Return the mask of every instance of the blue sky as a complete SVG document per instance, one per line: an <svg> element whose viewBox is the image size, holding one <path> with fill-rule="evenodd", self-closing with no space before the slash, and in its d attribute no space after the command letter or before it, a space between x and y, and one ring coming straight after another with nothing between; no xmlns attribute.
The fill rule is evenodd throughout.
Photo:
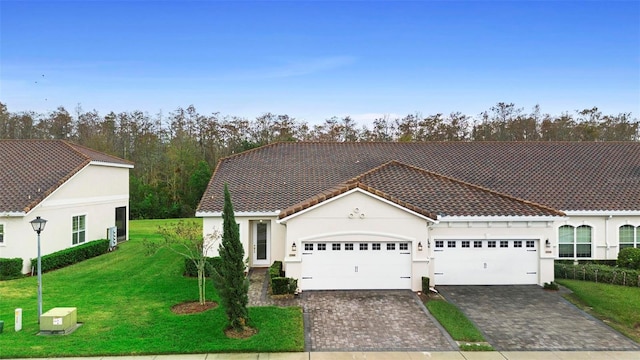
<svg viewBox="0 0 640 360"><path fill-rule="evenodd" d="M0 100L14 112L28 110L46 112L63 105L71 112L79 102L84 110L96 109L101 113L140 110L155 114L194 104L201 114L216 112L252 118L266 112L286 114L315 124L331 117L349 115L364 124L381 115L401 116L418 111L424 115L457 111L474 116L499 102L512 102L528 111L539 103L543 112L553 114L598 106L606 115L631 111L636 118L640 113L640 1L338 1L285 2L161 1L0 1Z"/></svg>

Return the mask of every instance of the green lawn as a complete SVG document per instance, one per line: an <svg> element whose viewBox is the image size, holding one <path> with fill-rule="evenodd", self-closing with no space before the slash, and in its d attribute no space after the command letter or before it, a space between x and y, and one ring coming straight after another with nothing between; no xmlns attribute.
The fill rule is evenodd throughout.
<svg viewBox="0 0 640 360"><path fill-rule="evenodd" d="M5 320L4 333L0 334L0 358L17 357L45 357L180 353L227 352L258 352L303 351L304 343L302 312L300 308L254 307L249 309L253 324L260 332L250 338L241 340L227 338L223 332L226 321L223 309L219 307L199 314L177 315L169 311L172 305L186 301L198 300L196 279L183 277L184 259L165 248L152 256L146 256L142 242L144 237L153 237L158 226L176 220L146 220L130 222L130 241L120 245L118 250L67 268L43 274L43 311L56 307L78 307L78 319L83 325L69 336L37 336L37 288L36 277L0 282L0 320ZM14 308L23 308L23 331L14 332ZM207 299L220 301L210 281L207 285Z"/></svg>
<svg viewBox="0 0 640 360"><path fill-rule="evenodd" d="M430 312L447 331L454 340L468 342L484 342L485 340L480 332L455 305L443 300L428 300L425 305Z"/></svg>
<svg viewBox="0 0 640 360"><path fill-rule="evenodd" d="M640 287L630 287L575 280L559 279L555 281L572 290L573 294L568 295L567 298L574 303L635 341L640 343Z"/></svg>

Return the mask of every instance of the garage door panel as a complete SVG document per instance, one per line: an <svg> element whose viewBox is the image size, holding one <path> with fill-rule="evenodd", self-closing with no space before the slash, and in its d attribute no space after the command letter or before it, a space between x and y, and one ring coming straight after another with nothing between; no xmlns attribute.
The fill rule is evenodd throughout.
<svg viewBox="0 0 640 360"><path fill-rule="evenodd" d="M411 258L409 243L391 242L329 242L304 243L302 255L302 275L300 286L302 290L355 289L411 289ZM401 251L400 244L404 244ZM327 250L318 250L320 247Z"/></svg>
<svg viewBox="0 0 640 360"><path fill-rule="evenodd" d="M434 249L435 263L435 283L439 285L501 285L538 284L538 240L448 240L436 242L436 249ZM464 242L467 247L462 247Z"/></svg>

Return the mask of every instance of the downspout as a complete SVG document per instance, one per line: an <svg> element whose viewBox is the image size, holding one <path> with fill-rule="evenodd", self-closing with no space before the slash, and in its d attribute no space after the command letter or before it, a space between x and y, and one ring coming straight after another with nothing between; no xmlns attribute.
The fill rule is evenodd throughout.
<svg viewBox="0 0 640 360"><path fill-rule="evenodd" d="M608 240L608 227L609 221L612 217L612 215L608 215L605 219L605 260L609 260L609 255L608 257L610 246Z"/></svg>

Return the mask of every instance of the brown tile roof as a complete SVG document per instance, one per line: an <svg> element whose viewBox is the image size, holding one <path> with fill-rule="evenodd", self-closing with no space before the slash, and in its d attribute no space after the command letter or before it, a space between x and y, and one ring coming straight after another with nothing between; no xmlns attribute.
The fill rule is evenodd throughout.
<svg viewBox="0 0 640 360"><path fill-rule="evenodd" d="M9 212L28 212L76 173L92 161L128 166L132 166L131 162L62 140L0 140L0 213Z"/></svg>
<svg viewBox="0 0 640 360"><path fill-rule="evenodd" d="M271 212L286 209L296 204L300 204L326 191L334 192L350 180L394 160L425 171L433 175L437 174L493 192L559 210L640 210L640 143L634 142L440 142L418 143L281 143L269 145L223 159L219 163L198 208L198 212L221 212L222 206L223 184L228 182L236 212ZM384 186L389 196L408 202L401 190L392 193L391 188L401 189L410 180L397 179L394 184L390 176ZM452 209L432 207L433 211L443 214ZM461 214L466 212L459 203L455 213ZM440 200L439 205L453 206L451 202ZM380 187L379 180L368 179Z"/></svg>
<svg viewBox="0 0 640 360"><path fill-rule="evenodd" d="M325 201L355 188L359 188L437 221L438 215L447 216L565 216L561 212L536 204L518 199L486 189L401 163L394 160L354 178L343 184L283 210L279 215L281 219Z"/></svg>

